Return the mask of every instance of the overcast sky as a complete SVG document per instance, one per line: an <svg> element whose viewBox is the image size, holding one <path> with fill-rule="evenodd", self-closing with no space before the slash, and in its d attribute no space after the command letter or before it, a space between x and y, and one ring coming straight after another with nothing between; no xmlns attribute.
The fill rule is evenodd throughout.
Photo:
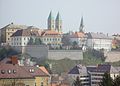
<svg viewBox="0 0 120 86"><path fill-rule="evenodd" d="M84 19L85 31L88 32L101 32L113 34L116 33L120 33L120 0L0 0L0 28L12 22L16 24L32 25L41 28L47 28L47 19L50 12L52 10L54 18L56 17L58 10L60 14L63 21L63 30L64 32L68 32L69 30L78 31L80 23L80 20L83 14Z"/></svg>

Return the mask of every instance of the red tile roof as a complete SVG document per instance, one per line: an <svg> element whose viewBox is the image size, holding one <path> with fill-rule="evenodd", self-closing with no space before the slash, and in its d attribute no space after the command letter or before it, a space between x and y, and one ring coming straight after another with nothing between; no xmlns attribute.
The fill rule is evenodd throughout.
<svg viewBox="0 0 120 86"><path fill-rule="evenodd" d="M23 79L34 78L32 75L27 72L21 67L17 64L14 65L10 63L10 59L8 58L3 61L1 62L0 63L0 79L8 78L9 79L17 79L15 78L19 79ZM4 61L6 60L8 61Z"/></svg>
<svg viewBox="0 0 120 86"><path fill-rule="evenodd" d="M32 66L22 66L23 68L33 76L49 76L49 75L42 71L40 68Z"/></svg>
<svg viewBox="0 0 120 86"><path fill-rule="evenodd" d="M85 37L85 33L81 32L76 32L74 33L69 37L74 38L81 38Z"/></svg>
<svg viewBox="0 0 120 86"><path fill-rule="evenodd" d="M20 66L17 64L12 64L11 58L6 58L4 59L0 62L0 79L7 79L5 78L10 79L24 79L33 78L33 80L35 76L48 77L50 76L39 68L34 66Z"/></svg>
<svg viewBox="0 0 120 86"><path fill-rule="evenodd" d="M48 75L50 75L46 68L44 66L40 66L39 68Z"/></svg>
<svg viewBox="0 0 120 86"><path fill-rule="evenodd" d="M50 36L53 35L51 36L56 35L60 35L60 33L54 30L46 30L42 32L42 36L47 36L48 35Z"/></svg>

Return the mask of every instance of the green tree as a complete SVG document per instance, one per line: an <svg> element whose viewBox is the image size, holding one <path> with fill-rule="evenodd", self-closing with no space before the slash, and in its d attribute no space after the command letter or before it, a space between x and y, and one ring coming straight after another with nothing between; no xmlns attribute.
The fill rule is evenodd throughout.
<svg viewBox="0 0 120 86"><path fill-rule="evenodd" d="M79 77L80 76L77 76L75 81L73 82L73 86L82 86L81 81Z"/></svg>
<svg viewBox="0 0 120 86"><path fill-rule="evenodd" d="M33 45L34 43L34 41L32 37L30 37L30 39L28 43L28 45Z"/></svg>
<svg viewBox="0 0 120 86"><path fill-rule="evenodd" d="M41 45L42 43L41 39L40 38L36 38L35 41L35 43L33 44L37 45Z"/></svg>
<svg viewBox="0 0 120 86"><path fill-rule="evenodd" d="M72 44L73 48L76 49L78 48L78 44L75 40Z"/></svg>
<svg viewBox="0 0 120 86"><path fill-rule="evenodd" d="M112 78L111 78L109 73L107 72L105 72L103 76L103 78L100 84L100 86L113 86L113 82Z"/></svg>
<svg viewBox="0 0 120 86"><path fill-rule="evenodd" d="M16 50L10 47L2 47L4 48L0 49L0 60L4 59L6 57L19 54Z"/></svg>
<svg viewBox="0 0 120 86"><path fill-rule="evenodd" d="M120 86L120 76L119 76L115 78L114 81L114 85L112 86Z"/></svg>

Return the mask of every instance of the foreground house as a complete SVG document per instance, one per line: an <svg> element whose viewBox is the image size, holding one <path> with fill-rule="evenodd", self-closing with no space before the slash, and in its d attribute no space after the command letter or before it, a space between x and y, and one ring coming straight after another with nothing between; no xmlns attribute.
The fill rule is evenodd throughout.
<svg viewBox="0 0 120 86"><path fill-rule="evenodd" d="M18 62L16 57L10 57L12 58L7 58L3 59L0 63L0 86L2 85L3 86L48 86L50 83L50 74L45 72L43 71L45 70L43 70L38 67L32 66L20 66L19 67Z"/></svg>
<svg viewBox="0 0 120 86"><path fill-rule="evenodd" d="M114 79L119 75L119 73L118 69L108 64L100 64L96 66L86 66L78 65L73 68L73 69L68 72L68 73L69 78L74 79L71 81L74 81L78 75L80 78L81 82L83 86L98 86L102 79L105 72L108 72L113 80Z"/></svg>
<svg viewBox="0 0 120 86"><path fill-rule="evenodd" d="M15 63L10 60L12 59L4 59L4 61L0 62L0 85L5 86L34 86L35 84L35 78L21 67L17 64L15 64Z"/></svg>

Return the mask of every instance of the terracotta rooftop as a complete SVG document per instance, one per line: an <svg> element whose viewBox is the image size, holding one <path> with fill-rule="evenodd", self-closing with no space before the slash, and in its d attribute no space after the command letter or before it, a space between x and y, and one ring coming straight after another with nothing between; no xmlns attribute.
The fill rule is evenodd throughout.
<svg viewBox="0 0 120 86"><path fill-rule="evenodd" d="M47 74L39 68L38 67L30 66L22 66L25 70L33 76L50 76Z"/></svg>
<svg viewBox="0 0 120 86"><path fill-rule="evenodd" d="M81 32L76 32L74 33L69 37L74 38L81 38L86 37L85 33Z"/></svg>
<svg viewBox="0 0 120 86"><path fill-rule="evenodd" d="M44 32L43 30L42 36L43 36L50 35L48 36L53 35L60 35L60 33L54 30L45 30Z"/></svg>
<svg viewBox="0 0 120 86"><path fill-rule="evenodd" d="M50 75L46 68L44 66L40 66L39 68L48 75Z"/></svg>
<svg viewBox="0 0 120 86"><path fill-rule="evenodd" d="M24 79L28 78L26 79L31 78L35 78L30 74L17 64L13 65L13 63L12 65L9 58L5 58L7 59L4 59L4 61L0 62L0 79L4 78L3 79L5 78L12 79L18 78L16 79Z"/></svg>

